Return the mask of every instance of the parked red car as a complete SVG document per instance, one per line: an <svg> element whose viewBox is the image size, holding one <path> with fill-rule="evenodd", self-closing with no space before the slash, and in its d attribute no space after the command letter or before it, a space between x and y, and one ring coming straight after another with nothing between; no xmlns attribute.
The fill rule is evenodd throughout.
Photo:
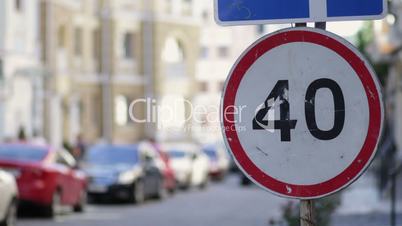
<svg viewBox="0 0 402 226"><path fill-rule="evenodd" d="M164 183L165 189L171 193L174 193L176 189L176 180L175 175L170 163L170 159L169 155L165 152L161 151L159 151L159 156L161 160L162 160L164 164L163 173L165 179Z"/></svg>
<svg viewBox="0 0 402 226"><path fill-rule="evenodd" d="M47 216L52 217L58 214L63 207L68 206L73 207L74 211L79 212L83 211L86 201L86 175L81 171L76 169L76 161L66 150L56 150L50 147L44 146L39 146L27 144L4 144L0 146L0 167L13 174L16 178L19 192L20 204L28 204L43 207Z"/></svg>
<svg viewBox="0 0 402 226"><path fill-rule="evenodd" d="M170 156L163 150L161 148L159 144L153 141L150 142L156 152L156 158L157 162L159 161L158 165L164 177L164 187L169 193L173 194L176 190L177 186L176 185L176 179L174 171L172 167L171 168Z"/></svg>

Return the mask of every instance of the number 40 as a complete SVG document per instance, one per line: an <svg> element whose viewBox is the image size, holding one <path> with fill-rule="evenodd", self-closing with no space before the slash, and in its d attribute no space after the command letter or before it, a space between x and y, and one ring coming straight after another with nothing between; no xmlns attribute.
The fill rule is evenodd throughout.
<svg viewBox="0 0 402 226"><path fill-rule="evenodd" d="M344 97L341 88L334 80L324 78L313 81L308 88L305 97L305 114L307 126L311 134L316 138L322 140L332 140L339 136L343 129L345 118L345 106ZM273 123L273 129L281 131L281 141L286 142L291 142L291 136L290 131L296 128L297 120L292 120L290 119L289 88L289 80L279 80L265 101L263 107L259 110L257 112L253 120L253 130L264 130L268 129L268 124ZM316 122L315 109L315 100L317 91L323 88L327 88L332 92L334 104L334 120L335 120L333 128L326 131L319 129ZM274 103L280 103L280 119L271 121L265 119L273 106L274 108Z"/></svg>

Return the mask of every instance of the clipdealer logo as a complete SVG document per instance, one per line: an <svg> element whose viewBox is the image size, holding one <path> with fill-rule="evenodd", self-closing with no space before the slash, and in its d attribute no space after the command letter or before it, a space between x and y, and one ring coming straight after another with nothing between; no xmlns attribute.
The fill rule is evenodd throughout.
<svg viewBox="0 0 402 226"><path fill-rule="evenodd" d="M128 109L128 113L131 120L136 123L153 123L158 125L158 128L177 127L184 127L185 125L192 124L213 127L217 127L216 129L230 130L245 131L246 127L236 126L232 126L228 128L220 128L220 119L224 118L225 121L229 121L234 124L242 123L243 112L248 106L228 106L222 109L222 114L219 106L212 104L194 104L193 102L183 98L172 98L168 101L159 101L153 98L140 98L131 102ZM145 114L139 112L145 112Z"/></svg>

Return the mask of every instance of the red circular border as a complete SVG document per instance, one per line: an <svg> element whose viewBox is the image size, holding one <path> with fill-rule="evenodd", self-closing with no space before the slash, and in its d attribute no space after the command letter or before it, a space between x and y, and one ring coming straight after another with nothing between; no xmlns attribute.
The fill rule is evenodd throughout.
<svg viewBox="0 0 402 226"><path fill-rule="evenodd" d="M227 83L223 98L223 110L228 106L235 106L235 100L238 89L243 77L256 60L270 50L281 45L296 42L307 42L323 46L335 52L347 61L359 77L365 90L368 100L370 117L368 131L364 144L360 152L349 167L337 176L327 181L318 184L310 185L298 185L285 183L271 177L258 168L250 159L242 147L236 131L229 129L224 129L224 134L232 152L238 163L248 175L262 186L273 192L286 197L297 198L315 198L324 196L334 192L342 188L356 179L369 163L375 153L378 140L380 136L382 121L382 105L376 84L369 70L362 59L348 47L333 38L320 33L306 30L286 30L278 33L261 40L257 44L247 51L234 67ZM224 128L234 128L234 114L229 114L222 117Z"/></svg>

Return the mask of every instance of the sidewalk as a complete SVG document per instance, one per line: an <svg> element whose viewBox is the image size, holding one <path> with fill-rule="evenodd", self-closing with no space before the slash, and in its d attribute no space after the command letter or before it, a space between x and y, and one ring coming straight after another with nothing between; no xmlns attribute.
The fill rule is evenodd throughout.
<svg viewBox="0 0 402 226"><path fill-rule="evenodd" d="M341 205L337 210L333 217L332 226L389 226L390 210L391 205L389 199L382 198L376 189L375 178L370 172L366 172L362 177L342 193ZM402 225L402 198L399 194L397 204L397 225ZM402 187L396 188L401 192Z"/></svg>
<svg viewBox="0 0 402 226"><path fill-rule="evenodd" d="M334 216L332 222L331 226L390 226L390 218L389 214L375 213L371 213L373 214L360 214L344 215ZM397 217L397 226L402 226L402 214L398 214Z"/></svg>

